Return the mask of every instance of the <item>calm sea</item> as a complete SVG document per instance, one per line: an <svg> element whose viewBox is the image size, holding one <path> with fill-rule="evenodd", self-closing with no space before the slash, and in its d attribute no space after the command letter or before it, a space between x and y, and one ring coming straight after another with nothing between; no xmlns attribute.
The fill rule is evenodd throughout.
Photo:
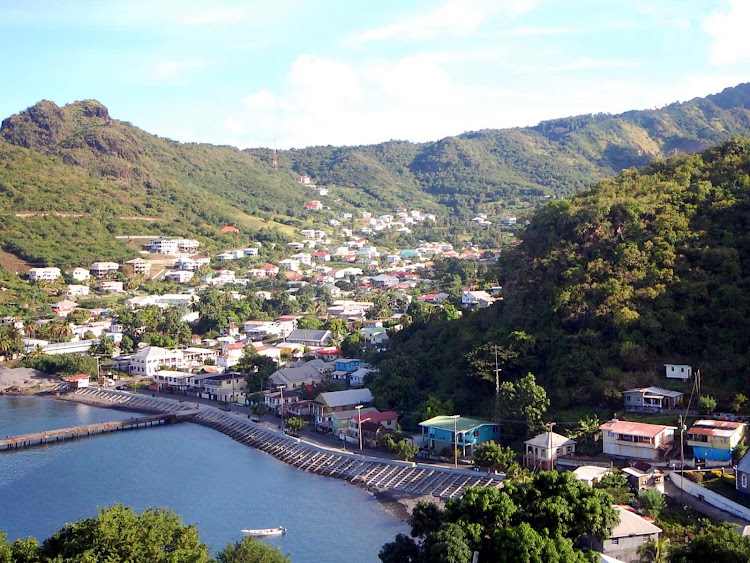
<svg viewBox="0 0 750 563"><path fill-rule="evenodd" d="M369 493L341 481L296 470L264 454L240 444L219 433L197 425L186 423L94 437L72 442L12 452L0 452L0 527L11 539L31 535L43 540L65 523L96 513L98 507L120 502L139 511L147 507L166 506L182 516L184 522L197 524L202 540L216 550L242 537L241 528L264 528L282 525L289 530L284 537L266 540L278 546L296 562L375 562L381 545L393 539L398 532L408 533L408 526L389 515ZM140 415L64 402L49 398L0 396L0 436L127 418Z"/></svg>

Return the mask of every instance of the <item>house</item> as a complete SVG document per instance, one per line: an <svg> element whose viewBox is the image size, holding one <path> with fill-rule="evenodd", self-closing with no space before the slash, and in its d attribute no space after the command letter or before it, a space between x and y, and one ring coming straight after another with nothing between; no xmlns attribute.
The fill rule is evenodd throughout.
<svg viewBox="0 0 750 563"><path fill-rule="evenodd" d="M312 410L316 427L326 428L325 422L328 414L336 412L340 412L353 410L357 405L366 405L372 401L373 397L369 389L365 388L363 389L352 389L344 391L325 392L318 395L312 405Z"/></svg>
<svg viewBox="0 0 750 563"><path fill-rule="evenodd" d="M300 175L297 180L299 184L307 185L311 184L311 178L307 175Z"/></svg>
<svg viewBox="0 0 750 563"><path fill-rule="evenodd" d="M279 267L271 264L267 264L259 268L266 272L266 276L271 276L278 275L280 270Z"/></svg>
<svg viewBox="0 0 750 563"><path fill-rule="evenodd" d="M218 353L216 350L212 349L197 347L189 347L182 350L183 357L182 366L185 367L195 367L204 365L207 360L211 360L217 357ZM198 343L200 343L200 339L198 336Z"/></svg>
<svg viewBox="0 0 750 563"><path fill-rule="evenodd" d="M223 227L220 230L220 232L225 234L229 233L233 234L237 234L240 232L239 229L233 226L228 225Z"/></svg>
<svg viewBox="0 0 750 563"><path fill-rule="evenodd" d="M194 252L198 249L200 245L198 241L190 239L182 239L178 241L178 248L179 252L185 253Z"/></svg>
<svg viewBox="0 0 750 563"><path fill-rule="evenodd" d="M94 262L91 266L90 270L92 275L97 278L101 278L105 276L111 272L116 272L119 268L119 264L112 262Z"/></svg>
<svg viewBox="0 0 750 563"><path fill-rule="evenodd" d="M371 278L371 280L373 287L384 288L389 288L393 287L400 282L399 281L398 277L390 276L385 274L381 274Z"/></svg>
<svg viewBox="0 0 750 563"><path fill-rule="evenodd" d="M57 279L61 276L61 269L54 267L45 267L41 268L31 268L28 272L28 276L29 280L37 282L40 281L53 281Z"/></svg>
<svg viewBox="0 0 750 563"><path fill-rule="evenodd" d="M363 387L364 385L365 376L375 370L368 366L363 366L349 374L349 386L353 388Z"/></svg>
<svg viewBox="0 0 750 563"><path fill-rule="evenodd" d="M85 296L89 295L90 291L89 287L85 285L81 285L69 284L68 287L67 294L70 296L77 296L75 297Z"/></svg>
<svg viewBox="0 0 750 563"><path fill-rule="evenodd" d="M66 386L67 384L68 389L75 390L89 387L90 383L90 376L87 374L80 374L65 378Z"/></svg>
<svg viewBox="0 0 750 563"><path fill-rule="evenodd" d="M66 272L69 278L74 281L88 281L91 277L90 271L84 268L76 267Z"/></svg>
<svg viewBox="0 0 750 563"><path fill-rule="evenodd" d="M626 412L653 413L668 413L683 402L683 393L658 387L645 387L632 389L622 392Z"/></svg>
<svg viewBox="0 0 750 563"><path fill-rule="evenodd" d="M511 226L516 224L518 219L514 216L505 216L501 219L501 223L506 226Z"/></svg>
<svg viewBox="0 0 750 563"><path fill-rule="evenodd" d="M178 283L187 283L191 281L195 274L195 271L185 270L178 270L174 271L171 271L165 274L165 279Z"/></svg>
<svg viewBox="0 0 750 563"><path fill-rule="evenodd" d="M422 447L438 453L446 448L451 449L455 446L462 449L462 455L472 455L474 446L489 441L500 441L500 430L498 425L490 421L456 415L452 416L440 415L419 423L422 431ZM458 434L457 439L454 433Z"/></svg>
<svg viewBox="0 0 750 563"><path fill-rule="evenodd" d="M77 303L73 301L67 300L63 300L50 305L55 315L59 317L66 317L74 311L75 311L77 307Z"/></svg>
<svg viewBox="0 0 750 563"><path fill-rule="evenodd" d="M297 327L298 322L301 316L295 315L282 315L276 319L276 324L278 325L279 329L278 335L282 338L289 336Z"/></svg>
<svg viewBox="0 0 750 563"><path fill-rule="evenodd" d="M664 473L659 469L644 461L636 461L633 465L622 470L632 488L637 492L648 489L655 489L664 494L665 490L664 483Z"/></svg>
<svg viewBox="0 0 750 563"><path fill-rule="evenodd" d="M287 391L322 382L324 378L324 363L318 360L314 360L297 366L281 368L272 374L269 378L269 383L272 388L284 385Z"/></svg>
<svg viewBox="0 0 750 563"><path fill-rule="evenodd" d="M107 293L123 293L123 282L119 281L107 280L102 280L99 284L99 288L100 292Z"/></svg>
<svg viewBox="0 0 750 563"><path fill-rule="evenodd" d="M605 476L611 473L611 469L607 467L596 466L592 465L584 465L576 468L573 473L576 478L590 488L601 481Z"/></svg>
<svg viewBox="0 0 750 563"><path fill-rule="evenodd" d="M273 336L278 336L281 330L277 322L269 321L258 321L252 320L243 322L243 329L249 340L261 340Z"/></svg>
<svg viewBox="0 0 750 563"><path fill-rule="evenodd" d="M750 495L750 452L747 452L736 467L736 490L741 493L746 495Z"/></svg>
<svg viewBox="0 0 750 563"><path fill-rule="evenodd" d="M665 370L667 379L668 378L686 380L692 377L692 367L688 365L669 364L665 364Z"/></svg>
<svg viewBox="0 0 750 563"><path fill-rule="evenodd" d="M299 329L300 328L293 330L286 339L287 342L302 344L306 346L316 346L320 347L325 346L330 342L333 336L331 332L327 330L319 330Z"/></svg>
<svg viewBox="0 0 750 563"><path fill-rule="evenodd" d="M731 461L733 452L737 445L742 444L745 438L747 423L716 420L697 420L688 432L687 445L692 446L694 459L721 461Z"/></svg>
<svg viewBox="0 0 750 563"><path fill-rule="evenodd" d="M198 301L198 296L188 293L184 294L165 294L154 297L154 303L161 308L165 308L171 306L178 306L186 309Z"/></svg>
<svg viewBox="0 0 750 563"><path fill-rule="evenodd" d="M316 430L331 434L335 437L351 442L355 442L349 430L351 420L355 419L358 413L358 409L350 409L350 410L331 412L325 415L324 420L320 423L316 425ZM363 418L368 416L375 412L379 412L373 407L362 407ZM358 442L358 433L356 442Z"/></svg>
<svg viewBox="0 0 750 563"><path fill-rule="evenodd" d="M178 391L183 392L187 390L189 386L188 382L192 374L184 372L167 370L162 370L153 375L153 379L156 390L163 391L177 390Z"/></svg>
<svg viewBox="0 0 750 563"><path fill-rule="evenodd" d="M246 395L247 384L246 377L242 374L234 372L209 376L200 380L201 386L201 397L229 403L244 402Z"/></svg>
<svg viewBox="0 0 750 563"><path fill-rule="evenodd" d="M360 425L362 430L362 439L363 445L373 448L379 447L382 439L386 434L391 433L398 430L398 413L394 411L389 411L381 412L376 409L369 410L368 412L363 408L356 416L349 420L349 428L346 433L353 437L356 443L359 441L359 431Z"/></svg>
<svg viewBox="0 0 750 563"><path fill-rule="evenodd" d="M183 352L180 350L169 350L154 346L148 346L138 351L132 356L128 370L129 374L139 376L152 376L164 366L168 369L181 367L183 363Z"/></svg>
<svg viewBox="0 0 750 563"><path fill-rule="evenodd" d="M295 272L299 270L300 262L297 260L289 258L291 259L284 259L279 261L279 266L284 268L287 270Z"/></svg>
<svg viewBox="0 0 750 563"><path fill-rule="evenodd" d="M149 252L156 254L176 254L178 251L178 240L162 237L149 241Z"/></svg>
<svg viewBox="0 0 750 563"><path fill-rule="evenodd" d="M319 201L317 200L313 200L308 203L304 206L305 210L314 211L318 211L322 209L323 209L323 204Z"/></svg>
<svg viewBox="0 0 750 563"><path fill-rule="evenodd" d="M463 293L462 298L462 304L470 308L483 308L488 307L493 304L496 300L495 298L491 296L485 291L468 291Z"/></svg>
<svg viewBox="0 0 750 563"><path fill-rule="evenodd" d="M151 263L141 258L136 258L125 262L132 270L133 275L143 275L147 276L150 275L151 267Z"/></svg>
<svg viewBox="0 0 750 563"><path fill-rule="evenodd" d="M651 521L639 515L629 506L614 505L614 508L619 517L619 522L612 531L608 539L603 541L593 538L588 538L591 542L591 548L608 556L624 562L639 562L638 548L649 541L657 540L661 537L662 530Z"/></svg>
<svg viewBox="0 0 750 563"><path fill-rule="evenodd" d="M283 396L283 409L284 415L290 414L289 409L291 405L299 402L299 398L297 392L282 393L281 391L267 391L263 393L264 397L264 404L269 411L277 415L280 415L282 410L282 394Z"/></svg>
<svg viewBox="0 0 750 563"><path fill-rule="evenodd" d="M343 354L340 349L331 347L333 348L325 348L319 349L314 351L315 356L326 362L334 361L341 358Z"/></svg>
<svg viewBox="0 0 750 563"><path fill-rule="evenodd" d="M664 457L672 448L676 427L624 421L614 419L601 425L600 429L603 433L603 454L626 458L650 460L656 460Z"/></svg>
<svg viewBox="0 0 750 563"><path fill-rule="evenodd" d="M364 364L364 361L360 359L337 359L334 365L334 369L337 371L351 372L355 371Z"/></svg>
<svg viewBox="0 0 750 563"><path fill-rule="evenodd" d="M541 470L549 470L554 469L556 461L558 457L575 453L576 441L554 432L546 432L536 436L529 440L525 441L525 452L523 458L524 466L532 468L534 471Z"/></svg>

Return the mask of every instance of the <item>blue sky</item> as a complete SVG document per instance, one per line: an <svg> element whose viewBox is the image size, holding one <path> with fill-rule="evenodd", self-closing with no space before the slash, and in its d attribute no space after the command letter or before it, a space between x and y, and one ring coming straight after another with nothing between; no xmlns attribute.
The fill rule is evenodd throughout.
<svg viewBox="0 0 750 563"><path fill-rule="evenodd" d="M541 120L576 114L651 108L716 92L750 79L750 3L745 0L611 0L430 0L399 1L289 0L257 1L223 0L108 0L104 1L0 0L0 81L0 117L11 115L45 98L61 104L93 97L106 105L114 118L129 121L149 132L181 141L286 148L312 145L373 143L395 139L426 141L477 129L533 125Z"/></svg>

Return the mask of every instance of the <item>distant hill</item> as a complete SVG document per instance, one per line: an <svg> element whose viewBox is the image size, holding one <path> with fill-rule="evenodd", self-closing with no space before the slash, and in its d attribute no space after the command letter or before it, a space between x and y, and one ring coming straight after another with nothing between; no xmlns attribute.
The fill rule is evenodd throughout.
<svg viewBox="0 0 750 563"><path fill-rule="evenodd" d="M568 196L604 177L610 177L626 168L643 166L655 159L678 153L694 152L732 137L750 135L750 83L745 83L717 94L653 110L631 111L618 115L602 114L577 116L542 122L534 127L476 131L421 144L396 141L367 146L341 147L314 147L279 152L280 167L311 175L320 183L357 187L372 197L394 203L402 201L418 201L426 196L459 212L468 213L489 202L520 199L532 202L545 195L560 197ZM260 160L270 158L267 150L252 150Z"/></svg>
<svg viewBox="0 0 750 563"><path fill-rule="evenodd" d="M493 415L495 344L498 348L503 378L513 380L531 371L547 389L556 410L584 407L623 408L619 392L634 386L657 385L691 391L664 376L664 363L686 363L703 372L702 392L718 399L720 409L729 409L733 395L750 387L750 140L737 138L693 155L682 155L652 164L640 171L626 171L566 200L554 201L538 210L520 234L521 244L503 253L497 265L497 280L503 287L504 301L455 321L417 322L392 336L389 352L380 357L380 372L369 385L384 408L396 408L401 413L425 413L431 399L454 402L458 412Z"/></svg>
<svg viewBox="0 0 750 563"><path fill-rule="evenodd" d="M535 127L478 131L423 144L396 141L361 147L317 147L279 152L279 171L271 168L269 149L239 150L231 147L180 143L151 135L128 123L111 118L106 107L92 99L60 107L46 100L4 120L0 129L0 250L25 261L27 266L53 263L64 267L97 259L131 258L137 250L114 237L118 235L174 235L195 237L208 249L227 248L238 241L217 231L224 224L236 224L242 231L241 241L289 236L299 227L322 223L326 214L311 215L303 210L304 203L318 195L295 181L298 174L308 174L320 185L331 186L331 196L323 201L333 211L363 208L381 213L402 205L434 212L444 219L442 225L455 225L480 210L495 214L533 208L551 197L565 197L631 166L640 166L675 152L690 152L737 135L750 135L750 84L743 84L718 94L655 110L627 112L621 115L585 115L544 122Z"/></svg>

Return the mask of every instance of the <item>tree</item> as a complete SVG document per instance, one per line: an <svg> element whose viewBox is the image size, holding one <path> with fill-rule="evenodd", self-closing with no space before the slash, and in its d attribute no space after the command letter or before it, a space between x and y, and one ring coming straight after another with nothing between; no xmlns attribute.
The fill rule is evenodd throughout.
<svg viewBox="0 0 750 563"><path fill-rule="evenodd" d="M329 319L325 325L325 329L330 331L334 336L338 336L345 337L348 332L348 327L347 322L342 319L334 317Z"/></svg>
<svg viewBox="0 0 750 563"><path fill-rule="evenodd" d="M504 472L515 463L516 453L509 447L504 447L492 441L487 441L475 447L473 456L476 464L480 466L495 469L493 470Z"/></svg>
<svg viewBox="0 0 750 563"><path fill-rule="evenodd" d="M398 441L394 439L391 435L386 435L383 440L383 444L388 451L397 459L408 460L414 457L418 453L419 448L407 439L403 439Z"/></svg>
<svg viewBox="0 0 750 563"><path fill-rule="evenodd" d="M112 357L115 349L115 343L113 339L103 336L99 338L98 342L94 343L89 350L90 354L97 356Z"/></svg>
<svg viewBox="0 0 750 563"><path fill-rule="evenodd" d="M575 433L575 438L583 438L584 445L588 447L589 439L594 439L599 432L599 428L601 424L597 415L590 416L592 417L587 416L586 418L579 420L577 429Z"/></svg>
<svg viewBox="0 0 750 563"><path fill-rule="evenodd" d="M298 320L298 328L302 329L317 330L321 328L323 324L320 320L315 317L309 316L304 316Z"/></svg>
<svg viewBox="0 0 750 563"><path fill-rule="evenodd" d="M379 559L384 563L417 563L419 559L420 550L414 540L403 534L398 534L393 542L385 544L381 549L378 555Z"/></svg>
<svg viewBox="0 0 750 563"><path fill-rule="evenodd" d="M353 358L359 357L361 352L362 348L361 338L359 333L355 332L346 336L341 345L342 352L346 357Z"/></svg>
<svg viewBox="0 0 750 563"><path fill-rule="evenodd" d="M40 547L38 539L31 537L16 539L12 547L13 558L12 559L13 563L39 563ZM0 561L2 561L1 555L0 557Z"/></svg>
<svg viewBox="0 0 750 563"><path fill-rule="evenodd" d="M147 561L157 563L209 563L208 547L201 543L196 528L192 525L185 526L177 515L166 509L148 509L139 514L121 505L114 505L100 510L96 517L81 519L74 523L66 525L44 541L40 550L43 559L67 561L121 563Z"/></svg>
<svg viewBox="0 0 750 563"><path fill-rule="evenodd" d="M714 412L717 405L717 401L711 396L707 395L705 396L701 396L698 401L700 410L704 414L710 414Z"/></svg>
<svg viewBox="0 0 750 563"><path fill-rule="evenodd" d="M287 427L293 435L298 436L304 427L307 426L308 422L302 419L295 417L291 417L285 421Z"/></svg>
<svg viewBox="0 0 750 563"><path fill-rule="evenodd" d="M724 524L719 526L712 526L704 530L689 543L683 546L673 545L670 554L670 563L705 563L711 562L732 563L747 563L750 559L750 537L741 535L735 530L733 525Z"/></svg>
<svg viewBox="0 0 750 563"><path fill-rule="evenodd" d="M654 489L647 489L640 492L638 499L642 509L645 514L654 519L658 518L660 513L666 508L666 502L662 494L658 491Z"/></svg>
<svg viewBox="0 0 750 563"><path fill-rule="evenodd" d="M741 413L745 407L748 402L748 397L742 393L738 393L734 395L732 402L732 411L736 413Z"/></svg>
<svg viewBox="0 0 750 563"><path fill-rule="evenodd" d="M534 375L530 373L515 382L503 382L500 386L499 392L501 413L502 418L520 420L525 420L530 431L536 431L542 427L542 418L550 403L544 388L536 383Z"/></svg>
<svg viewBox="0 0 750 563"><path fill-rule="evenodd" d="M291 559L283 554L279 548L275 548L252 537L247 536L236 542L228 544L216 557L216 563L291 563Z"/></svg>
<svg viewBox="0 0 750 563"><path fill-rule="evenodd" d="M611 496L614 504L630 505L634 502L635 498L628 481L622 471L616 468L612 468L609 473L602 478L599 482L594 485L594 488L603 490Z"/></svg>
<svg viewBox="0 0 750 563"><path fill-rule="evenodd" d="M669 552L670 542L669 538L663 537L659 539L650 540L638 547L637 553L639 557L638 563L667 563L669 559Z"/></svg>

